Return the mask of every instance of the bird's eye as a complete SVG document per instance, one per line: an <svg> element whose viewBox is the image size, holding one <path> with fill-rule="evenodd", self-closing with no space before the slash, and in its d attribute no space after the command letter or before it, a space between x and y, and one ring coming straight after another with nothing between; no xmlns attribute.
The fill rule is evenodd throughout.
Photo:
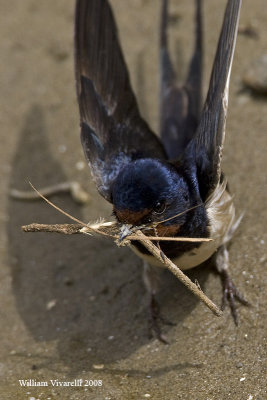
<svg viewBox="0 0 267 400"><path fill-rule="evenodd" d="M160 201L158 201L154 207L153 210L155 213L160 214L164 212L166 208L166 205L164 201L162 200Z"/></svg>

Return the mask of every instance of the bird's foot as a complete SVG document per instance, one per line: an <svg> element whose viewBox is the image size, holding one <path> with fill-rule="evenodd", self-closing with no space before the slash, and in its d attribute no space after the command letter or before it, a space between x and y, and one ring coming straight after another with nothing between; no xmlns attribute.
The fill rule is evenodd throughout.
<svg viewBox="0 0 267 400"><path fill-rule="evenodd" d="M149 306L149 316L148 314L149 322L149 335L151 338L154 334L158 340L165 344L168 344L167 338L165 336L161 331L161 329L159 325L159 321L164 324L167 325L174 326L175 324L169 321L160 315L160 312L158 303L155 298L155 294L151 294Z"/></svg>
<svg viewBox="0 0 267 400"><path fill-rule="evenodd" d="M229 254L225 244L218 249L216 256L216 268L222 279L223 291L222 305L221 307L223 311L227 303L229 304L234 321L237 326L238 324L238 316L236 302L237 301L244 305L249 306L250 304L240 292L238 291L229 274Z"/></svg>
<svg viewBox="0 0 267 400"><path fill-rule="evenodd" d="M245 298L238 290L230 277L230 276L227 270L222 270L220 273L222 281L223 287L223 295L221 308L224 310L226 306L227 301L228 302L230 307L233 318L236 325L238 325L239 321L238 316L236 304L236 300L240 302L242 304L246 306L250 306L250 304Z"/></svg>

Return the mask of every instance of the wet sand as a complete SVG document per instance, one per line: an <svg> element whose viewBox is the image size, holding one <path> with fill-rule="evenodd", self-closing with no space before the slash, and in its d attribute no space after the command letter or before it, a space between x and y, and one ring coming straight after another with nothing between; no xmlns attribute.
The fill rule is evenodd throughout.
<svg viewBox="0 0 267 400"><path fill-rule="evenodd" d="M241 78L250 61L266 52L266 3L262 0L244 0L240 25L252 24L258 32L258 39L239 34L232 73L227 131L223 166L233 193L238 213L245 211L244 218L230 249L231 274L240 290L254 307L239 307L240 326L236 328L227 308L222 318L215 317L166 271L162 278L162 286L158 297L164 315L177 325L162 327L170 345L164 345L147 336L146 295L142 280L142 263L128 248L119 249L109 240L76 236L22 233L19 226L32 222L61 223L70 221L42 202L21 202L10 199L8 195L10 188L27 189L29 180L38 187L68 180L78 180L90 192L91 200L87 206L78 206L69 195L54 196L52 200L65 210L84 221L92 221L101 216L110 216L111 208L97 193L84 160L79 138L79 121L75 93L73 67L73 1L0 0L1 61L0 66L1 81L0 108L1 127L0 166L1 175L0 286L0 400L15 399L172 399L209 400L214 399L261 400L265 398L264 364L266 355L264 351L264 313L266 305L264 294L266 254L266 99L243 89ZM126 58L142 112L154 130L158 132L158 44L159 0L112 0ZM171 2L172 24L170 30L172 55L176 65L180 64L179 75L183 76L191 53L193 36L193 1ZM225 1L205 0L205 90L208 85L208 79L224 10ZM198 280L205 293L219 305L221 298L221 284L219 278L207 264L190 272L190 278ZM53 387L49 380L74 381L75 387ZM32 383L47 382L49 386L21 387L19 380L32 379ZM102 386L84 386L87 380L102 381ZM83 379L83 386L78 386L79 379Z"/></svg>

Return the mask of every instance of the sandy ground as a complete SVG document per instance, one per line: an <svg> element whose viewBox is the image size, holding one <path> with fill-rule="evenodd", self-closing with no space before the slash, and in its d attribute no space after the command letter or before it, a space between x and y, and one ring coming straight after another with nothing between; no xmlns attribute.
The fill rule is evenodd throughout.
<svg viewBox="0 0 267 400"><path fill-rule="evenodd" d="M1 135L0 158L1 183L0 280L0 399L144 399L205 399L264 400L265 396L264 347L264 265L266 261L266 126L267 120L266 99L242 90L241 77L249 62L266 51L266 5L264 0L244 0L240 25L252 24L258 32L258 39L239 35L232 74L229 112L224 160L224 169L229 179L238 212L245 211L244 219L230 250L232 275L239 288L253 304L252 308L239 307L240 327L235 327L228 309L220 319L214 316L167 272L163 277L159 298L163 314L177 325L162 328L170 341L168 346L147 337L146 296L142 281L141 261L127 248L119 249L111 242L100 238L21 233L20 225L32 222L60 223L69 221L43 202L28 203L11 200L8 195L10 188L27 189L29 180L38 187L66 180L79 180L92 196L88 206L79 206L67 195L53 197L53 201L77 217L87 221L110 215L111 209L97 193L91 181L89 170L85 164L79 139L78 112L75 96L73 70L73 3L62 0L0 0L1 87L0 102ZM144 115L156 132L158 125L158 29L160 1L156 0L112 0L132 80ZM171 1L171 12L175 17L170 30L174 60L181 59L179 73L183 74L191 51L193 27L192 21L193 1ZM205 89L208 84L208 78L225 4L224 0L205 0ZM217 304L221 302L221 285L219 279L207 265L190 272L190 278L198 280L205 291ZM63 381L83 379L83 386L53 387L49 379ZM48 382L48 387L20 387L20 379ZM102 380L102 386L84 386L87 380Z"/></svg>

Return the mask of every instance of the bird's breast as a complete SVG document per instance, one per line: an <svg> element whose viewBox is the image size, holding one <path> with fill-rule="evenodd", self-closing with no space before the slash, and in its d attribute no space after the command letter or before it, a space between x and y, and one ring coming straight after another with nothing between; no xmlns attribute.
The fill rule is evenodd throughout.
<svg viewBox="0 0 267 400"><path fill-rule="evenodd" d="M219 184L211 195L207 200L205 205L209 223L208 225L209 237L213 240L209 242L204 242L199 246L191 249L182 253L180 252L178 257L172 256L171 259L180 269L185 270L195 267L199 265L211 257L221 245L225 243L227 236L231 229L235 221L235 210L232 197L226 189L226 182L224 182ZM149 254L143 253L135 246L132 246L133 251L146 261L152 265L160 267L165 267L163 263L162 263L153 256ZM177 246L177 242L175 242L175 246Z"/></svg>

